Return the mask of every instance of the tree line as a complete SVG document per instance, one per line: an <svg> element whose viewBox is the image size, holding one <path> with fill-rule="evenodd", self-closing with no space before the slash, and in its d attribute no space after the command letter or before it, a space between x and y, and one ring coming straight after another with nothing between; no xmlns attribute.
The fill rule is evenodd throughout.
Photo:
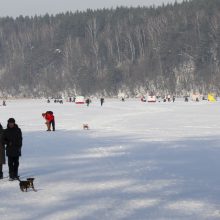
<svg viewBox="0 0 220 220"><path fill-rule="evenodd" d="M20 16L16 18L6 17L0 18L0 96L9 96L44 97L51 96L96 95L114 96L122 92L132 97L140 93L153 92L159 94L165 94L183 95L189 92L198 92L202 93L213 92L220 94L220 0L193 0L156 7L143 7L131 8L121 7L114 9L90 10L83 12L68 12L55 15L49 15L28 17Z"/></svg>

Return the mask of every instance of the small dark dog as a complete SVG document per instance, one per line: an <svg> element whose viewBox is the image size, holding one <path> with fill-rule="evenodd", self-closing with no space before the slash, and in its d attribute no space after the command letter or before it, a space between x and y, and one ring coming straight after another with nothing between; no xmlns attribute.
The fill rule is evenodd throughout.
<svg viewBox="0 0 220 220"><path fill-rule="evenodd" d="M83 124L83 128L85 131L85 129L89 130L89 125L87 124Z"/></svg>
<svg viewBox="0 0 220 220"><path fill-rule="evenodd" d="M37 191L34 187L33 180L34 182L34 178L27 178L27 180L25 181L23 181L18 178L18 181L21 183L19 183L21 191L23 192L27 192L28 187L29 188L30 188L34 189L32 190L36 192Z"/></svg>

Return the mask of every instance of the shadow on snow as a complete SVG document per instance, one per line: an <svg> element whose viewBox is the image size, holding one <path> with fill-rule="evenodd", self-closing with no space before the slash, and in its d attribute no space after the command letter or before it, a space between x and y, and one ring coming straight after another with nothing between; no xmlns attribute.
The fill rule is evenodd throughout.
<svg viewBox="0 0 220 220"><path fill-rule="evenodd" d="M103 219L123 219L130 220L144 219L220 219L219 203L220 183L219 170L220 162L219 158L220 152L220 137L190 138L178 140L163 141L141 140L132 136L108 135L99 135L92 131L67 131L63 130L52 133L40 132L24 133L24 140L23 155L21 159L20 173L23 178L31 176L36 177L36 186L40 191L32 196L30 200L20 201L19 205L23 204L27 205L26 219L80 219L84 220ZM10 200L7 205L9 211L16 205ZM20 193L16 196L25 196L29 195ZM4 188L7 196L6 184Z"/></svg>

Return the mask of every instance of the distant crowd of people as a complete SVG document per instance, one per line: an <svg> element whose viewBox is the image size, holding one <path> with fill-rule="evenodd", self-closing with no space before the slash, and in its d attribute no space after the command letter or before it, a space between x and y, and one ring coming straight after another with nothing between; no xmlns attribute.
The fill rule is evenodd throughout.
<svg viewBox="0 0 220 220"><path fill-rule="evenodd" d="M86 105L89 106L91 104L92 100L90 98L86 98L85 101ZM76 97L69 97L68 100L68 102L76 102ZM63 104L63 100L61 99L54 99L54 103L58 103ZM101 106L103 106L104 102L104 98L102 97L101 96L100 101ZM47 103L51 103L51 100L49 99L47 99ZM122 101L125 101L124 97L123 99L122 97Z"/></svg>
<svg viewBox="0 0 220 220"><path fill-rule="evenodd" d="M54 103L58 103L63 104L63 100L61 99L54 99ZM50 103L51 102L49 98L47 101L47 103Z"/></svg>
<svg viewBox="0 0 220 220"><path fill-rule="evenodd" d="M170 95L162 97L158 96L151 96L149 97L154 97L154 102L174 102L176 101L176 97L174 96L171 97ZM203 97L205 96L198 98L200 97L196 97L184 96L183 98L184 102L189 102L190 97L192 101L198 102L202 100L205 101L203 100L207 100L207 98ZM149 103L148 99L145 98L145 96L142 96L141 99L142 102L146 102L148 101Z"/></svg>

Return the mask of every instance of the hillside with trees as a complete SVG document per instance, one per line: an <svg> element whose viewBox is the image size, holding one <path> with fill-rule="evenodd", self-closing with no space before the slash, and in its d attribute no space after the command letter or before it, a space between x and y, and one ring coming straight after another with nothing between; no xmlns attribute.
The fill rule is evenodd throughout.
<svg viewBox="0 0 220 220"><path fill-rule="evenodd" d="M134 96L139 93L152 92L159 94L169 93L182 96L188 92L197 92L204 93L211 92L220 93L220 0L193 0L173 4L163 5L159 7L119 8L114 9L90 10L83 12L69 12L61 14L30 17L21 16L16 18L6 17L0 18L0 96L41 97L67 95L72 96L77 94L86 95L99 95L114 96L121 92Z"/></svg>

